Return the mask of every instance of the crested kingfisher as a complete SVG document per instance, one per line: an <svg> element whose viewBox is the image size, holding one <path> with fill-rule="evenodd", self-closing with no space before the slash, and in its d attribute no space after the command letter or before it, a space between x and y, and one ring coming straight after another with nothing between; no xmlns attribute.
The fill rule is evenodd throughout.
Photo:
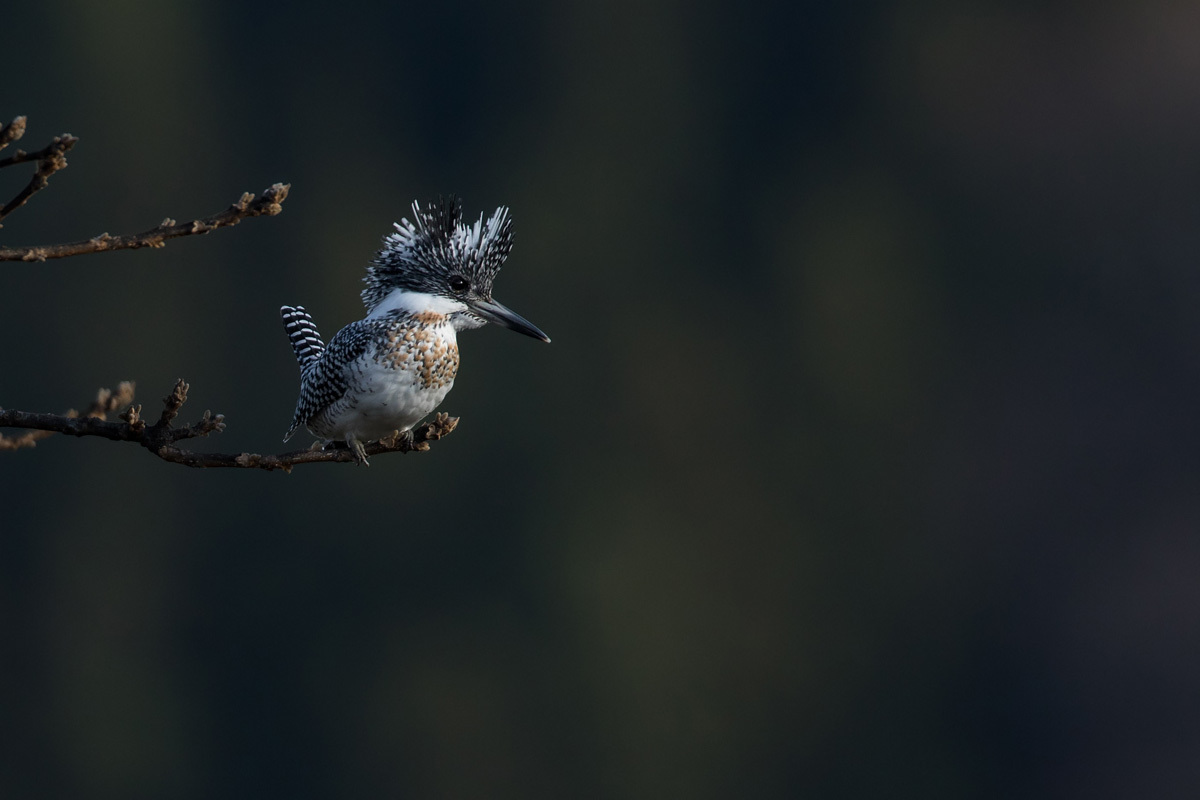
<svg viewBox="0 0 1200 800"><path fill-rule="evenodd" d="M440 405L452 386L460 363L456 333L492 322L548 343L551 339L537 327L492 298L493 281L513 246L512 221L507 208L501 205L487 220L463 223L461 202L454 196L423 207L413 202L413 221L401 219L367 268L362 295L367 317L345 326L325 345L311 316L303 306L283 306L279 312L301 369L301 385L293 421L283 440L287 442L301 425L327 443L343 439L360 465L368 465L364 444L398 432L405 433Z"/></svg>

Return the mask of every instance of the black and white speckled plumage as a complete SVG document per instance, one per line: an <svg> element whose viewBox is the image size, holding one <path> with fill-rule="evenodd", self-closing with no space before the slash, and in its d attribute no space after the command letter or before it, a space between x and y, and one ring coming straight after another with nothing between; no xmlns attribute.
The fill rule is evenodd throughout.
<svg viewBox="0 0 1200 800"><path fill-rule="evenodd" d="M325 346L309 313L301 306L280 308L284 324L301 369L301 388L288 438L302 425L324 440L344 439L361 464L367 463L363 443L408 429L434 410L452 387L459 363L457 332L494 322L547 342L549 338L537 328L491 298L492 284L512 245L512 222L503 206L490 217L464 226L459 201L452 197L425 208L413 203L414 222L404 219L387 238L367 270L362 297L369 316L342 328Z"/></svg>

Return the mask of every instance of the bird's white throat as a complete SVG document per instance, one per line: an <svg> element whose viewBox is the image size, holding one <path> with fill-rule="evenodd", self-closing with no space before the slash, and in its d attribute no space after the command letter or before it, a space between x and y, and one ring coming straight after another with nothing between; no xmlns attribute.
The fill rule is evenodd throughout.
<svg viewBox="0 0 1200 800"><path fill-rule="evenodd" d="M460 312L466 311L467 307L462 301L448 297L399 288L392 291L370 312L368 319L384 316L393 311L401 311L411 314L430 312L447 316Z"/></svg>

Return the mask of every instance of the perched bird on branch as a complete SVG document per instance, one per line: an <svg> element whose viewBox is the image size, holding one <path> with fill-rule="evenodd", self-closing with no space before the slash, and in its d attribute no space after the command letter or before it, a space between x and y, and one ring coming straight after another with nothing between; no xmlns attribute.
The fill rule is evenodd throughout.
<svg viewBox="0 0 1200 800"><path fill-rule="evenodd" d="M492 322L549 343L547 334L491 297L493 282L512 246L512 222L506 207L501 206L487 219L464 225L460 201L451 196L423 209L416 201L412 207L414 220L397 223L367 270L362 298L368 312L366 318L343 327L326 346L304 306L282 306L281 315L301 370L300 394L286 442L302 424L324 441L344 440L360 464L368 464L364 443L409 430L438 406L452 387L459 365L457 333Z"/></svg>

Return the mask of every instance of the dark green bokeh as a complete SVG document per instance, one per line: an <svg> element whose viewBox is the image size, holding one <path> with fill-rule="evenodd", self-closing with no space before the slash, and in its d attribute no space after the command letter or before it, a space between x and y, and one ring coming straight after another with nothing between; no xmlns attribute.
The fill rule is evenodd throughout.
<svg viewBox="0 0 1200 800"><path fill-rule="evenodd" d="M492 327L463 336L461 376L443 408L464 421L428 454L376 458L369 469L323 464L284 474L184 470L108 441L55 439L0 458L4 510L0 524L0 794L16 797L1187 797L1200 783L1195 754L1200 627L1196 324L1200 92L1194 35L1200 12L1176 2L596 3L293 4L278 13L231 3L75 2L10 5L3 10L1 118L29 115L28 150L64 130L81 137L66 171L0 229L4 245L67 241L211 213L278 180L293 184L283 215L157 249L5 267L0 405L48 412L86 403L95 388L134 378L149 410L180 376L193 384L185 417L212 407L230 423L211 449L278 452L299 379L276 313L282 303L306 304L327 335L358 316L361 267L413 199L457 192L471 215L511 205L518 239L495 295L554 337L549 347ZM29 177L17 167L0 173L3 200Z"/></svg>

